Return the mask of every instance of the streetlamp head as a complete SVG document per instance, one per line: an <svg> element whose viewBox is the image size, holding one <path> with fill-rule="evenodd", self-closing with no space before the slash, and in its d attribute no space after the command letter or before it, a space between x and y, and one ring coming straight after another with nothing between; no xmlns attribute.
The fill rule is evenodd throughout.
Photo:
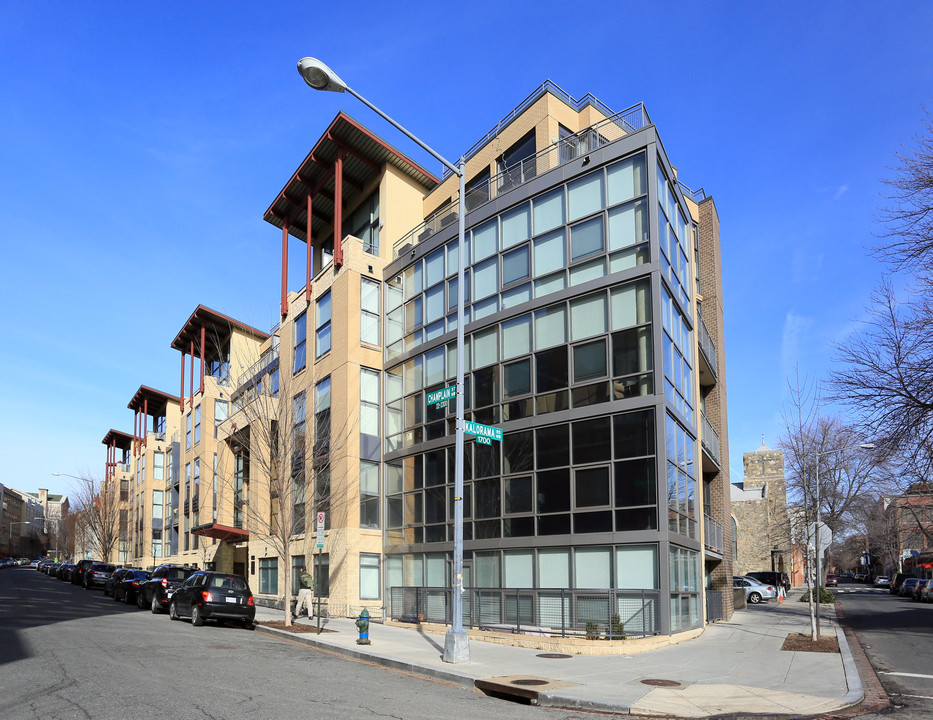
<svg viewBox="0 0 933 720"><path fill-rule="evenodd" d="M336 92L344 92L348 86L324 63L312 57L304 57L298 63L298 70L302 77L309 86L316 90Z"/></svg>
<svg viewBox="0 0 933 720"><path fill-rule="evenodd" d="M858 446L862 449L866 449L868 450L877 448L875 447L877 446L873 443L862 443Z"/></svg>

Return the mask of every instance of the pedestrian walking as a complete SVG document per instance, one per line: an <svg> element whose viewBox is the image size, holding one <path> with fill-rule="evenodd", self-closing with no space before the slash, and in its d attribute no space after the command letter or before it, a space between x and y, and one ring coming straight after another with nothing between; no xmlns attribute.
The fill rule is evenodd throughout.
<svg viewBox="0 0 933 720"><path fill-rule="evenodd" d="M299 568L298 582L299 580L299 588L296 605L293 615L293 620L301 615L303 606L307 606L307 614L310 619L313 615L313 608L312 604L313 598L313 581L312 577L306 570L305 565Z"/></svg>

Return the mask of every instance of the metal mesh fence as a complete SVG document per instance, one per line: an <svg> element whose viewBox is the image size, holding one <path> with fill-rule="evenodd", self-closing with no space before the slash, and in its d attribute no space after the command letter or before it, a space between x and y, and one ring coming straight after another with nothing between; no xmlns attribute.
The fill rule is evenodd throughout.
<svg viewBox="0 0 933 720"><path fill-rule="evenodd" d="M470 588L463 591L463 625L467 628L562 637L579 636L606 638L639 637L660 633L660 594L658 590L603 590ZM394 621L451 624L451 589L435 587L391 587L389 617Z"/></svg>

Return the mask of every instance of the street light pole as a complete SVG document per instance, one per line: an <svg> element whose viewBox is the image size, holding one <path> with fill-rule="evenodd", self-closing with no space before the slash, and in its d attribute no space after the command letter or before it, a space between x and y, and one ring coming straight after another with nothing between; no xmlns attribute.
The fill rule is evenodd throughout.
<svg viewBox="0 0 933 720"><path fill-rule="evenodd" d="M822 456L844 451L854 447L849 445L844 447L816 452L815 522L814 527L814 543L816 547L815 569L816 573L815 588L811 588L811 592L815 594L815 613L816 635L818 639L820 635L820 619L819 610L822 591L822 572L821 568L822 552L820 537L821 524L820 515L820 460ZM857 447L861 449L874 449L875 445L871 443L860 443Z"/></svg>
<svg viewBox="0 0 933 720"><path fill-rule="evenodd" d="M469 662L470 658L469 640L462 623L463 564L464 386L464 369L465 235L465 157L461 156L459 162L455 165L440 155L409 131L353 90L323 62L311 57L304 57L298 62L298 71L309 86L316 90L336 92L348 92L408 137L459 177L458 226L457 354L454 516L452 611L451 626L446 634L443 661L451 663ZM340 228L335 228L335 242Z"/></svg>

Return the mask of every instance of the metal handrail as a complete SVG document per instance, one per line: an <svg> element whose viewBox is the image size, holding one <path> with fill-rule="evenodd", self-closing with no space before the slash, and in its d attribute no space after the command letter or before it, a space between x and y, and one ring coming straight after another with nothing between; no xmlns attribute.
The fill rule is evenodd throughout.
<svg viewBox="0 0 933 720"><path fill-rule="evenodd" d="M718 434L704 413L701 413L702 428L701 435L701 443L717 463L721 463L720 457L721 453L720 439Z"/></svg>
<svg viewBox="0 0 933 720"><path fill-rule="evenodd" d="M468 212L486 204L505 192L519 186L544 173L611 143L630 133L650 125L650 119L642 102L552 144L516 164L497 173L484 182L469 189L466 196L466 207ZM452 202L437 210L393 244L393 257L397 258L444 227L456 222L459 204L456 199Z"/></svg>
<svg viewBox="0 0 933 720"><path fill-rule="evenodd" d="M705 356L711 368L714 378L718 378L718 356L716 347L702 317L698 315L698 344L701 351Z"/></svg>
<svg viewBox="0 0 933 720"><path fill-rule="evenodd" d="M704 543L705 547L719 553L723 553L723 546L724 530L722 524L717 521L707 514L704 514Z"/></svg>

